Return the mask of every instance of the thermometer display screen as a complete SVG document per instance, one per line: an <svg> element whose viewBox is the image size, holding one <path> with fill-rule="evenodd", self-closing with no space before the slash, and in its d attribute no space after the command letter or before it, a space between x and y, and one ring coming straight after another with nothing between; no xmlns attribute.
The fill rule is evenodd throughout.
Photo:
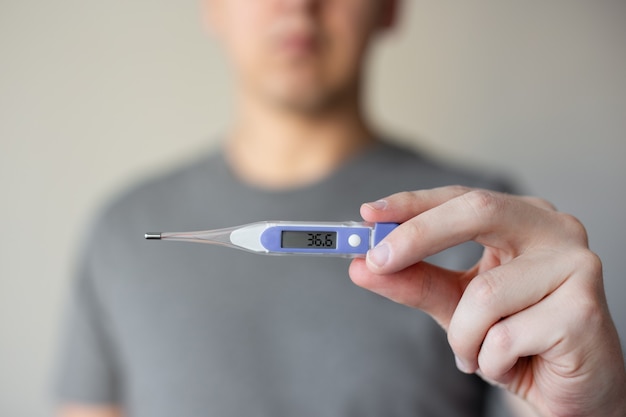
<svg viewBox="0 0 626 417"><path fill-rule="evenodd" d="M284 248L299 249L314 248L337 249L337 233L328 231L282 231L281 242L281 247Z"/></svg>

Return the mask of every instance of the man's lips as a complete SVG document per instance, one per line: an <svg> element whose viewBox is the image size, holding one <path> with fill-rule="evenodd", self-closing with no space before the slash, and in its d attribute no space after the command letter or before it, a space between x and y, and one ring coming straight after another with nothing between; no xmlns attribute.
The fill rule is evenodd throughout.
<svg viewBox="0 0 626 417"><path fill-rule="evenodd" d="M280 39L278 44L281 51L289 55L308 55L317 51L319 47L319 42L316 36L306 34L291 34L284 36Z"/></svg>

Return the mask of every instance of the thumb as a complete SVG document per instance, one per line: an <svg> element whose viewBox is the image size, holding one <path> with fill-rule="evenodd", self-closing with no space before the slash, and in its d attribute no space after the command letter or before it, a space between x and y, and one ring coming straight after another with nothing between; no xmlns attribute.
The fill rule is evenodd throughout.
<svg viewBox="0 0 626 417"><path fill-rule="evenodd" d="M465 272L452 271L424 262L414 264L401 271L384 275L372 273L367 267L364 259L357 258L353 260L350 266L349 275L355 284L387 298L398 303L422 310L435 319L446 331L452 316L460 299L467 281Z"/></svg>

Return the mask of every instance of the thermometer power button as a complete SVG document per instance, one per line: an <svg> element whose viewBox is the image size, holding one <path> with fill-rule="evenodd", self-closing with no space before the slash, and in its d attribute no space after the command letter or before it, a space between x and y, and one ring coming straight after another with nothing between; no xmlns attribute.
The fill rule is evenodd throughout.
<svg viewBox="0 0 626 417"><path fill-rule="evenodd" d="M348 242L351 247L358 247L361 243L361 238L360 236L356 234L349 235Z"/></svg>

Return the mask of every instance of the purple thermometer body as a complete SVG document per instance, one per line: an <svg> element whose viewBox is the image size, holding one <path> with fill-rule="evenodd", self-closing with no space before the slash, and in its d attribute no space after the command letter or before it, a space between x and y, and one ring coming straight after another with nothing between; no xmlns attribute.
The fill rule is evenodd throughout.
<svg viewBox="0 0 626 417"><path fill-rule="evenodd" d="M395 223L380 223L368 224L364 223L344 224L280 224L268 227L260 236L261 245L271 254L302 254L325 255L349 257L362 257L372 248L385 238L388 234L399 225Z"/></svg>

